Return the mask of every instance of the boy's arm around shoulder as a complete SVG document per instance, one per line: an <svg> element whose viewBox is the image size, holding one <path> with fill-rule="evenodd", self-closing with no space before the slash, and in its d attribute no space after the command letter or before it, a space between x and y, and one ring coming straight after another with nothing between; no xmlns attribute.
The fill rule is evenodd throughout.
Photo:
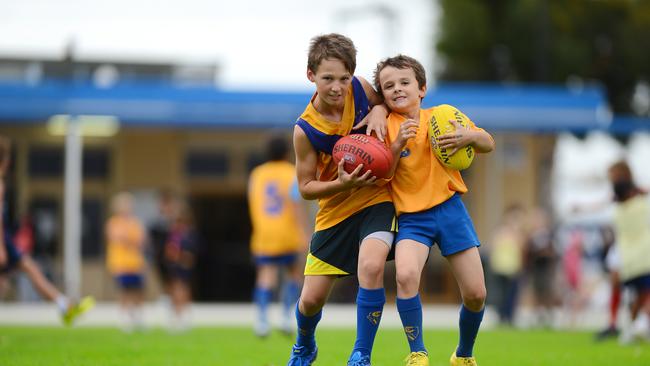
<svg viewBox="0 0 650 366"><path fill-rule="evenodd" d="M364 90L364 92L368 98L371 109L368 114L358 125L354 127L355 130L367 125L366 135L370 135L373 131L380 141L384 141L386 134L386 127L387 123L386 118L389 113L389 109L384 103L383 96L375 90L371 84L362 77L358 77L359 80Z"/></svg>

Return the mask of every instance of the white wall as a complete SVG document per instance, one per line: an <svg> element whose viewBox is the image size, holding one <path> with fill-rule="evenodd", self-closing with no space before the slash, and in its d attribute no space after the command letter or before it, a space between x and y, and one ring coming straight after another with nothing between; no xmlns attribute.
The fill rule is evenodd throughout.
<svg viewBox="0 0 650 366"><path fill-rule="evenodd" d="M627 146L623 145L611 136L601 132L594 132L587 135L585 139L581 140L570 134L564 134L558 137L554 158L554 169L552 179L552 194L553 206L559 219L564 222L607 222L612 214L611 208L612 192L607 176L607 170L612 163L625 158L632 168L636 183L645 189L650 189L650 169L647 168L650 161L650 133L637 133L632 135ZM575 208L583 208L577 212Z"/></svg>

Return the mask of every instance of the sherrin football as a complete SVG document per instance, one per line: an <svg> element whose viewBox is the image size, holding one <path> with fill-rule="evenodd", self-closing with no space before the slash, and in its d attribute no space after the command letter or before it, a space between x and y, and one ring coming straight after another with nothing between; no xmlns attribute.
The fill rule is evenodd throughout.
<svg viewBox="0 0 650 366"><path fill-rule="evenodd" d="M386 145L375 137L362 134L352 134L340 138L335 145L332 151L332 156L337 165L341 160L345 160L344 167L346 172L351 173L359 164L363 164L360 175L364 173L368 170L372 171L371 175L381 178L387 178L392 164L392 154Z"/></svg>
<svg viewBox="0 0 650 366"><path fill-rule="evenodd" d="M469 119L460 111L456 108L450 105L443 104L434 108L431 118L428 124L428 129L431 146L433 152L442 164L450 168L457 170L462 170L468 168L471 164L475 155L474 148L469 145L459 150L450 156L451 149L439 148L437 140L438 137L447 133L455 131L455 126L449 121L454 120L464 127L469 127Z"/></svg>

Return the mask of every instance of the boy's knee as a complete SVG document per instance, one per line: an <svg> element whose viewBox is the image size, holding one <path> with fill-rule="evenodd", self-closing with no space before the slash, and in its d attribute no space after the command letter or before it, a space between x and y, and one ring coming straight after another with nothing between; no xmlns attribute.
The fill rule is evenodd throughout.
<svg viewBox="0 0 650 366"><path fill-rule="evenodd" d="M325 302L325 297L315 296L304 296L300 298L300 302L302 305L301 312L305 315L309 316L313 315L319 311L323 306Z"/></svg>
<svg viewBox="0 0 650 366"><path fill-rule="evenodd" d="M398 287L403 289L407 289L415 286L416 288L419 287L420 274L417 269L411 268L407 268L405 269L398 269L396 275L396 279Z"/></svg>
<svg viewBox="0 0 650 366"><path fill-rule="evenodd" d="M358 275L364 277L374 279L383 277L385 261L369 260L362 260L359 262Z"/></svg>
<svg viewBox="0 0 650 366"><path fill-rule="evenodd" d="M485 286L470 290L463 297L463 302L465 306L470 310L476 312L480 311L484 306L487 293Z"/></svg>

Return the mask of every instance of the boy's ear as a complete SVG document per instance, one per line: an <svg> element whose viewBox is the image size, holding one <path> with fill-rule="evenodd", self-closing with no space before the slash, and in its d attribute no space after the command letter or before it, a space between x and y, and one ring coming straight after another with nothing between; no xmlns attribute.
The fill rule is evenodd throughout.
<svg viewBox="0 0 650 366"><path fill-rule="evenodd" d="M311 69L307 69L307 77L311 82L315 82L315 76L312 70Z"/></svg>
<svg viewBox="0 0 650 366"><path fill-rule="evenodd" d="M421 88L420 87L419 94L418 92L420 98L424 98L425 94L426 96L426 92L427 88L426 85Z"/></svg>

